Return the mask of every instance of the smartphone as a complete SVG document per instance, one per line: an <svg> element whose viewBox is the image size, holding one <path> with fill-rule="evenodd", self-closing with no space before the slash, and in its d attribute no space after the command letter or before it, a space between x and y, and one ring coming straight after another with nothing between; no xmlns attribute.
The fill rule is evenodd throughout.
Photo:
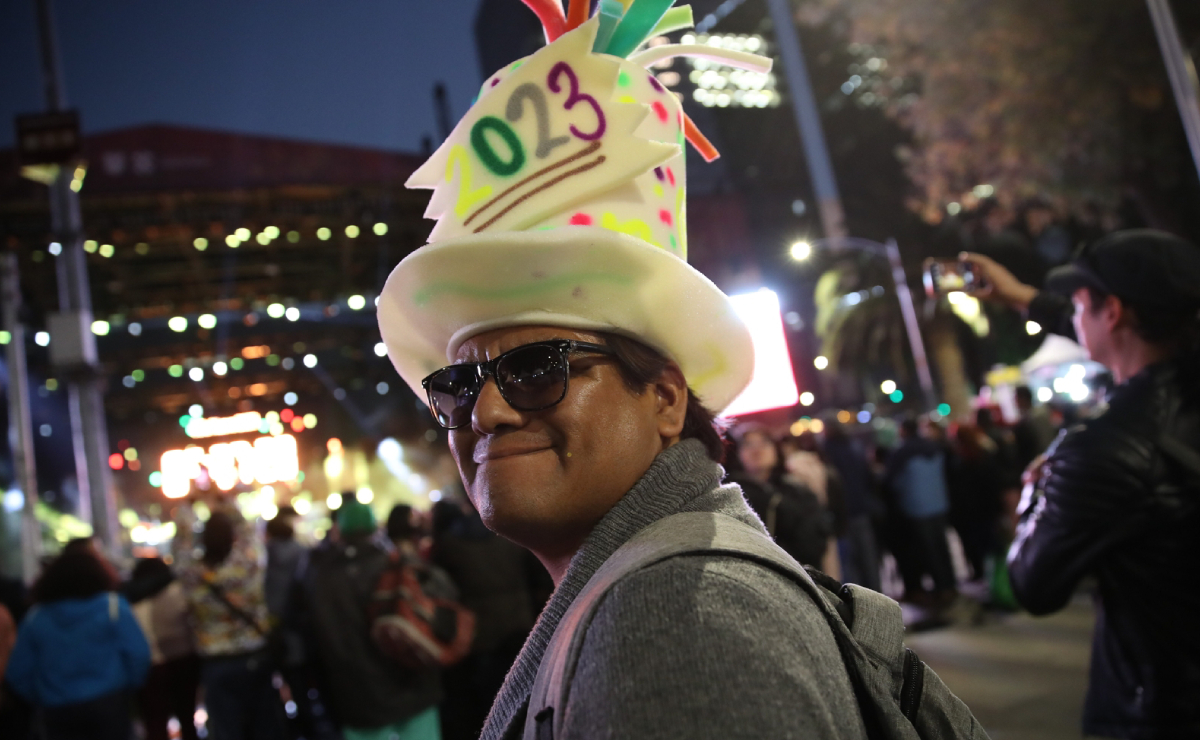
<svg viewBox="0 0 1200 740"><path fill-rule="evenodd" d="M975 265L968 260L942 259L931 258L925 261L923 280L928 296L934 298L958 291L970 293L983 288L983 281Z"/></svg>

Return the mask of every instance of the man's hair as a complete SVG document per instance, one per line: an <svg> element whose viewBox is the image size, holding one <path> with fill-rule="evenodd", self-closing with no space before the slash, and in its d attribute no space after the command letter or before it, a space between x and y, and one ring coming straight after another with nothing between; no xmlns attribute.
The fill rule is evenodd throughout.
<svg viewBox="0 0 1200 740"><path fill-rule="evenodd" d="M1019 402L1032 405L1033 399L1033 395L1031 389L1026 385L1020 385L1015 388L1015 399Z"/></svg>
<svg viewBox="0 0 1200 740"><path fill-rule="evenodd" d="M625 384L633 393L641 393L652 383L656 381L672 362L665 355L637 340L614 334L603 334L604 342L612 349ZM725 449L721 430L717 425L715 414L705 407L693 390L687 387L688 399L683 429L680 435L680 439L696 439L703 444L709 457L718 463L723 462Z"/></svg>
<svg viewBox="0 0 1200 740"><path fill-rule="evenodd" d="M1178 344L1181 351L1188 352L1195 352L1200 341L1200 319L1195 312L1184 312L1164 310L1130 303L1118 297L1133 316L1132 330L1140 338L1149 344ZM1092 314L1098 313L1102 305L1111 294L1097 287L1089 285L1085 287L1089 293Z"/></svg>

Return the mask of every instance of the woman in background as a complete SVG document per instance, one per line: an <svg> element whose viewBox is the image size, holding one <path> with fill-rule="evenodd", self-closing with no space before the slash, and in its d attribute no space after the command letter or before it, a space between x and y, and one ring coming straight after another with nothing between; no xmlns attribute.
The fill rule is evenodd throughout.
<svg viewBox="0 0 1200 740"><path fill-rule="evenodd" d="M177 572L187 596L191 622L202 661L201 682L204 688L209 740L279 740L286 735L280 695L272 684L273 665L267 651L268 613L264 587L265 558L261 541L255 536L254 527L234 510L212 512L200 536L203 554L197 561L193 554L194 515L189 506L179 506L176 514L180 519L173 545Z"/></svg>
<svg viewBox="0 0 1200 740"><path fill-rule="evenodd" d="M49 564L33 590L34 608L24 617L5 675L13 690L39 709L44 737L48 740L127 740L131 737L130 696L144 681L150 662L150 649L127 601L115 591L118 578L109 564L91 547L72 547Z"/></svg>
<svg viewBox="0 0 1200 740"><path fill-rule="evenodd" d="M766 428L752 423L735 430L734 437L737 443L737 461L741 470L731 470L728 480L741 486L746 500L758 515L777 544L801 564L821 568L830 542L831 526L817 496L807 487L788 476L782 452L774 438Z"/></svg>

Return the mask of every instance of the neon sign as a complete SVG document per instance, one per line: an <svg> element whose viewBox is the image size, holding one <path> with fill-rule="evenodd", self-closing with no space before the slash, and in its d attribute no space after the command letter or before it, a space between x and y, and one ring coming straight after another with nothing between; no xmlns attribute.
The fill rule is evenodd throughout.
<svg viewBox="0 0 1200 740"><path fill-rule="evenodd" d="M252 411L236 414L229 417L217 417L213 418L193 417L189 420L185 428L185 433L192 438L204 438L258 432L264 417L258 412Z"/></svg>
<svg viewBox="0 0 1200 740"><path fill-rule="evenodd" d="M265 484L294 480L300 474L296 438L289 434L259 437L252 442L244 440L214 444L205 451L201 446L165 451L160 459L161 484L164 495L169 498L182 498L190 492L192 481L201 477L203 469L219 490L228 491L239 483L247 485L252 483Z"/></svg>

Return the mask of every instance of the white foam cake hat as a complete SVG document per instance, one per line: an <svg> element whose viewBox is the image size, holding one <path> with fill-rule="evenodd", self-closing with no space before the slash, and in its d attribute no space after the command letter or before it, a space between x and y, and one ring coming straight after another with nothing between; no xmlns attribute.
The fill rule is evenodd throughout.
<svg viewBox="0 0 1200 740"><path fill-rule="evenodd" d="M379 298L378 321L389 356L402 378L424 402L421 379L454 360L461 343L479 333L500 327L542 325L620 334L640 340L677 362L690 386L710 409L721 411L748 385L753 372L753 345L748 330L720 289L686 262L685 118L675 97L644 69L645 65L691 47L657 47L627 60L592 50L604 28L599 14L487 80L477 102L434 155L408 179L408 186L435 190L425 216L437 219L428 244L410 254L393 270ZM757 69L769 68L769 60L740 53L733 63ZM727 63L734 54L715 51Z"/></svg>

